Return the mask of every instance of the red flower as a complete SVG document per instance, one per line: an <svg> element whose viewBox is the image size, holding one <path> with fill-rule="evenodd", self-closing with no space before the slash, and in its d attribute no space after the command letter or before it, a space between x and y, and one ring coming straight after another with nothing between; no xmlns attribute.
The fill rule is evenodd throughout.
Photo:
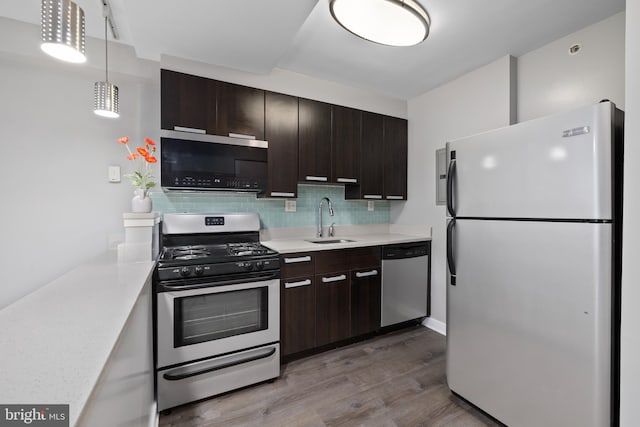
<svg viewBox="0 0 640 427"><path fill-rule="evenodd" d="M118 139L118 142L122 144L127 144L129 140L129 137L125 136L126 137L122 137Z"/></svg>
<svg viewBox="0 0 640 427"><path fill-rule="evenodd" d="M127 156L127 159L130 160L134 160L138 158L140 156L136 153L132 153L131 155Z"/></svg>
<svg viewBox="0 0 640 427"><path fill-rule="evenodd" d="M144 157L145 157L149 156L149 152L144 148L140 147L137 148L138 153Z"/></svg>
<svg viewBox="0 0 640 427"><path fill-rule="evenodd" d="M149 138L145 138L144 140L148 146L149 145L155 146L156 144L153 140Z"/></svg>
<svg viewBox="0 0 640 427"><path fill-rule="evenodd" d="M145 159L148 163L157 163L157 158L149 155L150 156L146 156Z"/></svg>

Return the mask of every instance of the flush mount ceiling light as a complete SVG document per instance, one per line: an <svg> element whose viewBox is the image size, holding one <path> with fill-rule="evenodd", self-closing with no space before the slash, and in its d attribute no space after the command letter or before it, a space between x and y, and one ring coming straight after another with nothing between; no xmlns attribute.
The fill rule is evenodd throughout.
<svg viewBox="0 0 640 427"><path fill-rule="evenodd" d="M68 62L77 63L82 63L86 62L86 58L84 54L85 48L85 20L83 11L75 2L68 0L42 0L41 5L41 28L42 40L41 49L49 55Z"/></svg>
<svg viewBox="0 0 640 427"><path fill-rule="evenodd" d="M115 28L115 24L108 5L105 0L103 0L103 13L105 22L104 26L105 36L105 81L101 82L95 82L94 87L94 113L101 116L111 118L115 118L119 117L119 100L118 87L108 81L108 51L107 30L108 20L111 24L111 27L114 38L117 38L117 32Z"/></svg>
<svg viewBox="0 0 640 427"><path fill-rule="evenodd" d="M384 45L395 46L411 46L419 43L426 39L429 33L430 25L430 18L424 8L417 2L413 0L329 0L331 13L334 19L343 27L350 32L364 39Z"/></svg>

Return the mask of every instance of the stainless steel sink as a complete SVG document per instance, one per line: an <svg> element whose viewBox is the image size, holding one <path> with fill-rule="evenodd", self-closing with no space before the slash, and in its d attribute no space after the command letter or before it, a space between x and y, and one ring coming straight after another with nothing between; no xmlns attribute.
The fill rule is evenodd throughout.
<svg viewBox="0 0 640 427"><path fill-rule="evenodd" d="M305 240L308 242L316 244L330 244L345 243L354 242L354 240L346 239L315 239L313 240Z"/></svg>

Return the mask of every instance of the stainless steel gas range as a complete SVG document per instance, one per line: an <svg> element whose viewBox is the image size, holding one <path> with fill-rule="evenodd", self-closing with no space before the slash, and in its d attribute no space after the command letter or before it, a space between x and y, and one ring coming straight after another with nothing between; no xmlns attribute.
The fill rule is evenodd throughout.
<svg viewBox="0 0 640 427"><path fill-rule="evenodd" d="M156 335L157 355L156 371L159 411L249 385L279 377L279 350L279 259L277 253L259 243L259 215L254 213L235 213L231 214L165 214L162 227L162 252L159 258L155 280L157 327Z"/></svg>

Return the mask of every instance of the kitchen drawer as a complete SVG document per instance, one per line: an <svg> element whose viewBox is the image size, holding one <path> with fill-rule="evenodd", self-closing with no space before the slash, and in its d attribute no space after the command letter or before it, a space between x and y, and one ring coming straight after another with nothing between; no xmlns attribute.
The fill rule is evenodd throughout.
<svg viewBox="0 0 640 427"><path fill-rule="evenodd" d="M380 246L367 247L347 249L342 249L331 251L323 251L315 253L315 270L316 274L345 270L365 268L380 265Z"/></svg>
<svg viewBox="0 0 640 427"><path fill-rule="evenodd" d="M312 252L307 252L303 253L297 253L281 255L280 260L281 275L282 279L306 276L314 276L314 271L315 257L316 253Z"/></svg>

